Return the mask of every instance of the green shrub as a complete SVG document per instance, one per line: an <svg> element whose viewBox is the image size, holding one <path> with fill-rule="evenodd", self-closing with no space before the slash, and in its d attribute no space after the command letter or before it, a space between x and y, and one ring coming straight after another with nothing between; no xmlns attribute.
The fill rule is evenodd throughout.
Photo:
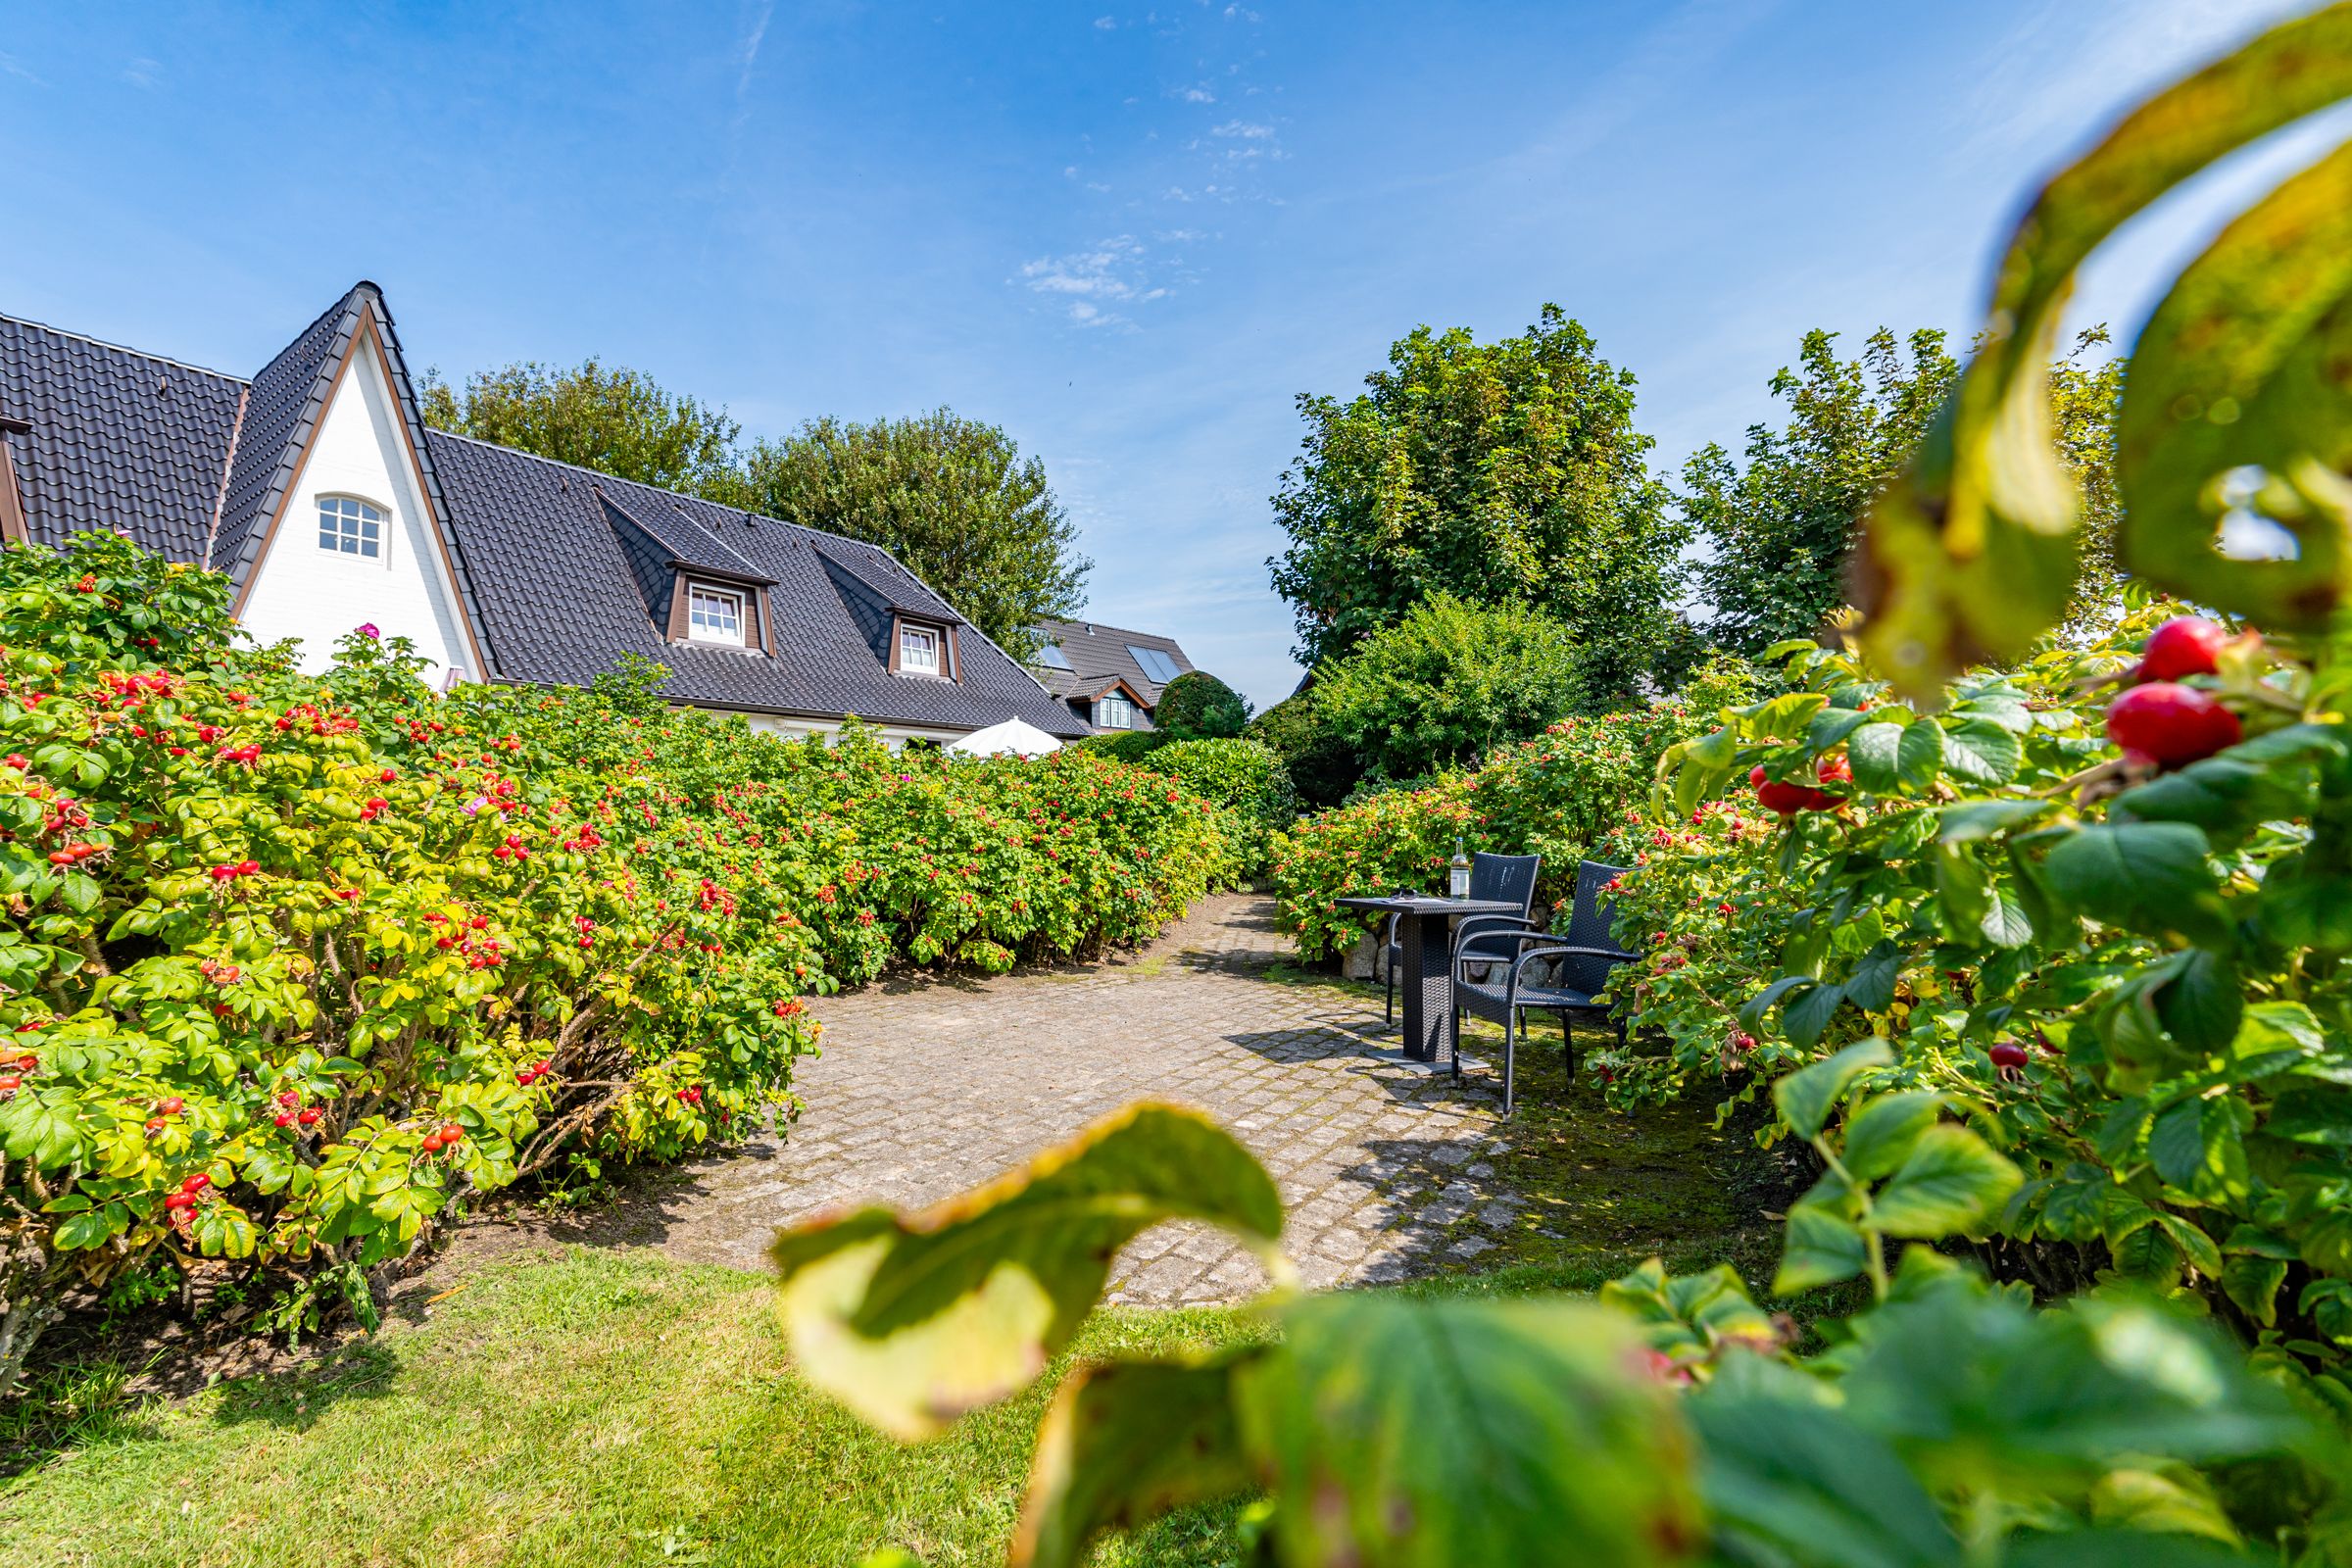
<svg viewBox="0 0 2352 1568"><path fill-rule="evenodd" d="M750 734L740 719L662 710L650 666L583 692L473 687L444 699L416 678L421 661L361 627L325 674L304 674L283 650L231 651L224 579L164 564L111 535L83 535L67 554L20 547L0 555L0 1211L16 1217L0 1266L0 1390L69 1288L98 1287L160 1256L229 1258L287 1287L268 1320L288 1329L316 1320L325 1291L365 1304L360 1272L407 1250L450 1207L572 1155L669 1158L788 1109L791 1062L815 1042L803 996L869 978L894 957L986 968L1146 938L1231 868L1234 848L1216 808L1164 776L1078 751L1033 761L890 753L867 733L798 744Z"/></svg>
<svg viewBox="0 0 2352 1568"><path fill-rule="evenodd" d="M1171 743L1176 737L1158 730L1132 730L1094 735L1076 743L1074 748L1129 763L1140 763L1160 748Z"/></svg>
<svg viewBox="0 0 2352 1568"><path fill-rule="evenodd" d="M1336 734L1319 715L1311 683L1257 715L1245 730L1246 737L1265 744L1281 758L1290 772L1302 806L1309 810L1326 809L1344 803L1364 773L1364 766L1351 746Z"/></svg>
<svg viewBox="0 0 2352 1568"><path fill-rule="evenodd" d="M1249 702L1213 674L1197 670L1181 674L1164 688L1152 718L1156 729L1175 740L1229 739L1241 735L1251 715Z"/></svg>
<svg viewBox="0 0 2352 1568"><path fill-rule="evenodd" d="M1544 856L1540 898L1554 903L1571 889L1576 863L1640 811L1661 754L1714 721L1716 712L1676 697L1634 711L1560 721L1540 737L1497 752L1482 768L1420 788L1386 790L1302 820L1272 845L1279 927L1296 935L1301 956L1310 958L1348 952L1375 918L1338 907L1340 897L1392 893L1400 887L1438 891L1457 838L1470 851ZM1710 665L1693 693L1718 702L1744 684L1737 665Z"/></svg>
<svg viewBox="0 0 2352 1568"><path fill-rule="evenodd" d="M1286 765L1270 748L1253 740L1234 738L1177 741L1152 754L1145 765L1153 771L1166 774L1227 814L1236 844L1236 872L1253 876L1268 867L1273 834L1291 827L1298 814L1298 802Z"/></svg>
<svg viewBox="0 0 2352 1568"><path fill-rule="evenodd" d="M1400 619L1316 670L1315 707L1322 720L1375 771L1396 780L1419 780L1450 766L1472 763L1496 747L1533 736L1578 710L1582 697L1576 642L1561 623L1526 606L1481 607L1441 592L1418 604Z"/></svg>

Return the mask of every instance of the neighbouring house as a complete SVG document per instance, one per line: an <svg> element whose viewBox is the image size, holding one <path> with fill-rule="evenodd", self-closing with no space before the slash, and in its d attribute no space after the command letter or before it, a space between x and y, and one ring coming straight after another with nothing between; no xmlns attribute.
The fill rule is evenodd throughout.
<svg viewBox="0 0 2352 1568"><path fill-rule="evenodd" d="M1030 662L1031 672L1095 733L1152 729L1161 691L1179 675L1197 668L1174 639L1087 621L1046 619L1035 626L1044 646Z"/></svg>
<svg viewBox="0 0 2352 1568"><path fill-rule="evenodd" d="M985 730L1073 740L1091 726L882 548L426 427L382 292L362 281L248 379L0 316L0 536L56 547L76 531L114 529L170 558L227 572L239 620L261 642L300 638L305 661L323 664L336 638L365 622L413 640L444 687L466 680L583 685L631 653L669 666L665 695L678 703L744 715L755 728L791 735L832 730L854 714L891 739L953 742Z"/></svg>

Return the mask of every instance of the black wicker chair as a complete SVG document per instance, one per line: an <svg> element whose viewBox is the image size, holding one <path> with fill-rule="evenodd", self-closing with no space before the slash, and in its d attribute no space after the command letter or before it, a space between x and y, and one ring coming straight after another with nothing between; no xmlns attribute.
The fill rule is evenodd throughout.
<svg viewBox="0 0 2352 1568"><path fill-rule="evenodd" d="M1475 932L1466 929L1455 947L1453 976L1452 1057L1457 1078L1460 1072L1460 1025L1464 1011L1503 1024L1505 1031L1503 1073L1504 1115L1510 1114L1515 1095L1515 1049L1523 1012L1532 1009L1552 1011L1561 1018L1564 1056L1571 1073L1575 1066L1573 1020L1576 1014L1606 1014L1608 1004L1594 1003L1614 968L1638 956L1610 940L1614 911L1605 890L1623 869L1588 860L1580 863L1566 935L1504 925ZM1549 974L1531 978L1530 964L1548 959ZM1625 1037L1624 1023L1614 1025L1621 1044Z"/></svg>
<svg viewBox="0 0 2352 1568"><path fill-rule="evenodd" d="M1505 923L1533 929L1526 916L1531 908L1542 862L1539 856L1511 857L1477 853L1472 858L1470 899L1513 902L1519 906L1519 917L1489 915L1466 918L1456 929L1456 941L1473 926L1489 923ZM1385 929L1381 956L1385 959L1386 989L1384 1000L1384 1023L1394 1024L1396 970L1403 954L1397 931L1401 916L1392 914Z"/></svg>

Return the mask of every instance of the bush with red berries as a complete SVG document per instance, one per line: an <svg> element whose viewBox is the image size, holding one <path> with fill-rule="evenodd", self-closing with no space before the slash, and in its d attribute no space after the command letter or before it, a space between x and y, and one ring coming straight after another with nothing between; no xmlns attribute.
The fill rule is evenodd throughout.
<svg viewBox="0 0 2352 1568"><path fill-rule="evenodd" d="M1724 713L1722 725L1668 755L1656 817L1633 810L1605 850L1634 865L1617 890L1620 929L1643 950L1613 989L1634 1043L1590 1058L1623 1107L1705 1087L1746 1101L1787 1075L1873 1038L1891 1049L1870 1088L1941 1095L2025 1171L2026 1184L1992 1229L1995 1266L2046 1289L2120 1275L2197 1299L2301 1383L2352 1412L2352 1256L2339 1151L2352 1144L2352 1048L2342 1030L2352 995L2335 956L2352 943L2335 839L2352 807L2352 733L2303 649L2146 602L2096 646L2048 646L2007 671L1965 677L1936 712L1908 707L1855 655L1806 644L1788 651L1788 691Z"/></svg>
<svg viewBox="0 0 2352 1568"><path fill-rule="evenodd" d="M305 674L283 649L232 650L222 578L167 564L111 536L84 536L64 554L16 547L0 557L0 1390L63 1300L164 1258L258 1271L283 1298L275 1322L314 1319L320 1281L348 1294L360 1272L410 1250L456 1202L584 1156L669 1158L789 1112L791 1065L818 1034L801 998L869 977L893 957L988 967L1149 936L1219 874L1229 846L1206 805L1160 776L1083 755L1029 763L893 755L868 738L804 745L748 736L740 722L667 711L621 682L588 694L478 688L447 699L425 687L408 651L355 632L327 672Z"/></svg>

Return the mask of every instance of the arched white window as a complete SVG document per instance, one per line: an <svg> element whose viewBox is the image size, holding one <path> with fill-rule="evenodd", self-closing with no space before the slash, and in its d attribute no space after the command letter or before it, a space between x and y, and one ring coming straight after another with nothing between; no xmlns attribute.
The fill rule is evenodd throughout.
<svg viewBox="0 0 2352 1568"><path fill-rule="evenodd" d="M349 496L322 496L318 501L319 548L328 552L373 559L382 555L383 511L370 503Z"/></svg>

